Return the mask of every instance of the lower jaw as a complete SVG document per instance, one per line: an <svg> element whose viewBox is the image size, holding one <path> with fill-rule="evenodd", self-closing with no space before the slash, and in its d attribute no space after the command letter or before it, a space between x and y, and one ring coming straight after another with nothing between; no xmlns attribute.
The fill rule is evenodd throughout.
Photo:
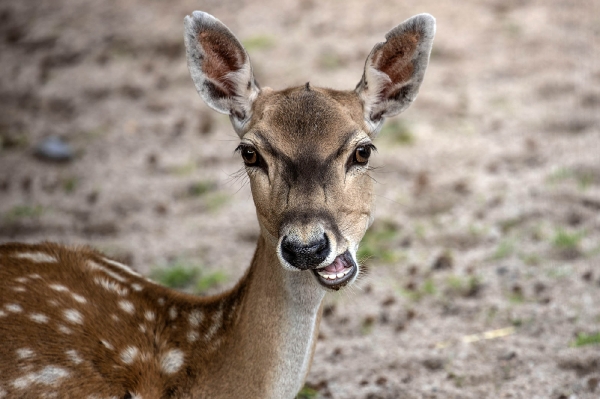
<svg viewBox="0 0 600 399"><path fill-rule="evenodd" d="M348 266L344 271L350 269L347 274L339 278L333 280L325 278L318 274L318 269L313 269L312 271L320 285L328 289L334 290L338 290L345 286L353 280L356 275L358 271L358 267L352 258L348 251L345 252L337 257L342 259L344 264Z"/></svg>

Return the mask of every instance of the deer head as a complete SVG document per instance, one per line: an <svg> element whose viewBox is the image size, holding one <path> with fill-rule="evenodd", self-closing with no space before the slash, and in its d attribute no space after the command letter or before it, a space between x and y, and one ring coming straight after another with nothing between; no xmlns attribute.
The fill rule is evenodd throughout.
<svg viewBox="0 0 600 399"><path fill-rule="evenodd" d="M369 159L375 149L373 142L385 119L403 112L416 97L427 66L435 30L435 19L427 14L415 15L386 34L386 41L376 45L368 56L362 77L354 91L339 91L306 85L279 91L260 87L253 75L249 56L241 44L226 26L209 14L197 11L185 18L185 39L189 68L197 90L206 103L215 110L229 115L234 128L241 140L238 148L249 177L262 235L277 254L281 267L287 270L300 272L311 270L315 277L314 282L327 289L338 289L354 281L361 270L355 256L359 243L372 220L372 180L369 175Z"/></svg>

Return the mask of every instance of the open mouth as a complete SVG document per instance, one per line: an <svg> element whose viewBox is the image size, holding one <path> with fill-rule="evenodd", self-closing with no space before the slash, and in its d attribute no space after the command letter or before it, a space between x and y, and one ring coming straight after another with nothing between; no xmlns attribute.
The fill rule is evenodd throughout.
<svg viewBox="0 0 600 399"><path fill-rule="evenodd" d="M348 251L336 257L334 261L329 265L325 267L312 270L320 284L327 288L338 290L344 286L353 279L357 272L358 268Z"/></svg>

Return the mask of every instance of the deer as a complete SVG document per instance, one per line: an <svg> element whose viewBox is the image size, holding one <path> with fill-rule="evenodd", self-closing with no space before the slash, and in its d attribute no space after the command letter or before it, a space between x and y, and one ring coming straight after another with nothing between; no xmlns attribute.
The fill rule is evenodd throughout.
<svg viewBox="0 0 600 399"><path fill-rule="evenodd" d="M184 19L184 36L188 66L196 90L209 107L228 116L240 140L237 148L248 176L260 231L253 257L243 277L229 290L214 296L194 296L158 285L130 268L89 247L71 247L55 243L5 243L0 246L0 398L175 399L222 398L293 398L302 388L312 362L326 294L352 286L364 269L357 259L357 247L373 220L373 183L369 171L369 159L376 149L373 143L385 120L407 109L417 95L429 61L436 21L429 13L413 16L386 33L386 41L376 44L366 59L363 74L354 90L342 91L305 85L279 90L258 86L248 54L236 36L216 17L196 10Z"/></svg>

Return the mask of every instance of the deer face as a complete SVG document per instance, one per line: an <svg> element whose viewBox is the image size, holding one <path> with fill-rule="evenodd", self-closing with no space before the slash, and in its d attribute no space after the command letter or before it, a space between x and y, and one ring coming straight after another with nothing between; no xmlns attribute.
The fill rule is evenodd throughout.
<svg viewBox="0 0 600 399"><path fill-rule="evenodd" d="M311 88L307 86L278 92L268 92L258 98L253 110L253 118L247 132L243 136L239 148L249 175L258 217L263 233L275 246L281 265L288 270L313 270L318 281L325 287L338 288L353 280L359 271L356 256L357 247L369 224L371 212L372 182L368 174L370 155L374 147L362 121L360 103L356 95Z"/></svg>
<svg viewBox="0 0 600 399"><path fill-rule="evenodd" d="M205 13L196 12L185 20L186 32L185 36L189 67L198 92L212 109L228 114L241 141L238 148L249 176L262 236L273 246L282 267L291 271L311 270L319 284L327 289L337 290L355 280L359 272L356 254L359 243L371 221L372 181L369 175L369 159L375 148L372 142L386 117L392 116L406 109L416 96L428 62L435 26L432 16L422 15L411 18L388 33L386 42L377 44L367 59L362 79L354 91L337 91L306 86L277 91L266 88L261 90L254 78L248 55L237 39L220 21Z"/></svg>

